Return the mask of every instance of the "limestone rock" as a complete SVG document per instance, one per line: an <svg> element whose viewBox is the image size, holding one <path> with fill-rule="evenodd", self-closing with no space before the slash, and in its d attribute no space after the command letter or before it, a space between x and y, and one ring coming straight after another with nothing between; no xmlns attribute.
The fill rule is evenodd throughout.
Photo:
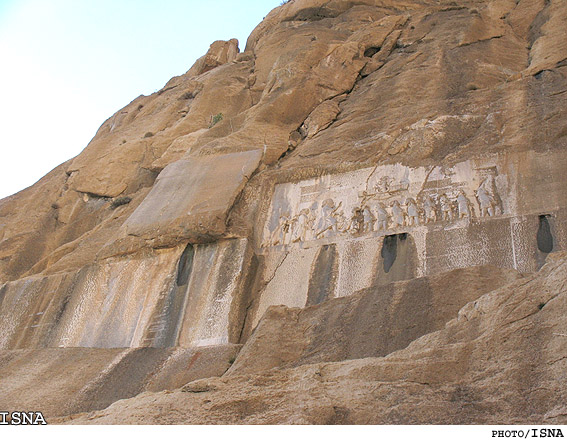
<svg viewBox="0 0 567 441"><path fill-rule="evenodd" d="M321 131L328 127L333 122L340 111L339 103L341 99L335 99L326 101L316 107L303 124L300 129L300 132L307 138L311 138Z"/></svg>
<svg viewBox="0 0 567 441"><path fill-rule="evenodd" d="M225 377L225 384L206 396L175 391L169 395L152 394L121 401L94 415L98 424L124 423L139 424L165 423L174 424L206 423L211 424L488 424L565 424L565 347L564 317L567 305L564 287L567 274L567 256L563 254L552 259L539 273L487 294L463 307L457 317L440 330L422 337L404 349L381 358L368 358L331 363L318 363L286 369L274 369L257 374ZM73 424L88 424L89 418L79 415L67 421Z"/></svg>
<svg viewBox="0 0 567 441"><path fill-rule="evenodd" d="M154 186L142 203L126 221L124 227L128 235L141 236L146 239L154 239L159 246L172 240L187 239L199 242L199 236L218 237L224 233L226 226L226 215L241 190L258 166L263 153L257 149L252 151L215 156L195 156L174 162L166 167L159 175Z"/></svg>
<svg viewBox="0 0 567 441"><path fill-rule="evenodd" d="M72 417L70 421L167 423L464 423L565 422L564 278L567 243L567 81L566 0L380 0L291 0L271 12L253 31L242 54L236 40L214 42L201 59L154 94L138 97L104 122L86 149L27 189L0 201L0 349L0 364L15 373L0 380L7 393L1 407L35 406L59 388L62 399L44 404L52 416L103 408L122 398L143 394L94 414ZM223 354L193 377L192 352L210 344ZM35 392L21 373L29 369L45 381ZM218 377L185 386L198 394L170 390L207 376ZM59 372L74 365L80 368L66 382ZM235 361L237 347L223 353L226 344L245 345ZM84 390L73 404L69 399L76 390ZM166 360L179 350L179 363ZM218 378L233 363L231 373Z"/></svg>
<svg viewBox="0 0 567 441"><path fill-rule="evenodd" d="M488 292L514 281L520 276L515 271L505 271L490 267L473 267L425 278L419 278L406 282L399 282L384 286L368 288L350 296L331 300L299 310L275 306L268 309L227 375L242 375L261 372L275 367L282 368L314 363L383 356L403 348L421 336L440 329L450 320L456 316L459 309Z"/></svg>
<svg viewBox="0 0 567 441"><path fill-rule="evenodd" d="M183 392L198 393L209 392L217 390L222 383L222 381L215 379L202 379L200 380L196 380L189 383L182 387L181 390Z"/></svg>
<svg viewBox="0 0 567 441"><path fill-rule="evenodd" d="M190 70L188 73L196 76L209 71L221 65L234 61L239 53L238 40L236 39L232 39L228 41L216 41L212 43L206 55L199 59Z"/></svg>
<svg viewBox="0 0 567 441"><path fill-rule="evenodd" d="M187 382L206 377L223 375L239 348L236 344L193 349L171 348L102 349L98 348L53 348L37 350L0 350L0 366L4 372L11 372L11 376L3 376L0 383L3 392L0 398L0 406L8 411L24 409L40 409L49 422L52 417L103 409L117 400L131 397L147 391L159 391L178 388Z"/></svg>

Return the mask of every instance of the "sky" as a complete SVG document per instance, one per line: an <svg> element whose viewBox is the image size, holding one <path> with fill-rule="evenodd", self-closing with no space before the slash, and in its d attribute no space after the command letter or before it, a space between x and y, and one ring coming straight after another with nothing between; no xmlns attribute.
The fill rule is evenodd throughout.
<svg viewBox="0 0 567 441"><path fill-rule="evenodd" d="M185 73L198 57L204 55L212 41L237 38L242 52L252 30L281 0L41 0L0 0L0 199L31 185L55 167L80 153L87 145L103 122L139 95L148 95L160 89L171 77Z"/></svg>

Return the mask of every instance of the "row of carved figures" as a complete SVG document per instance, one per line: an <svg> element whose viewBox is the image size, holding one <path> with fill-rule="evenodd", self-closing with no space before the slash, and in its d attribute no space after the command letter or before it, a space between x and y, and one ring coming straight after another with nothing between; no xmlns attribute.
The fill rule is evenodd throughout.
<svg viewBox="0 0 567 441"><path fill-rule="evenodd" d="M387 206L381 202L368 202L364 196L362 203L353 208L350 216L345 216L341 201L338 206L333 199L327 199L323 202L318 216L310 208L305 208L293 217L286 213L280 216L278 225L272 233L266 246L286 245L292 243L331 237L340 234L349 234L356 235L401 228L399 227L415 226L442 221L450 221L474 217L475 211L473 205L461 189L456 196L450 197L445 193L436 198L428 195L416 200L410 197L405 199L405 204L396 199ZM475 192L481 217L488 217L502 214L502 205L493 181L485 180Z"/></svg>

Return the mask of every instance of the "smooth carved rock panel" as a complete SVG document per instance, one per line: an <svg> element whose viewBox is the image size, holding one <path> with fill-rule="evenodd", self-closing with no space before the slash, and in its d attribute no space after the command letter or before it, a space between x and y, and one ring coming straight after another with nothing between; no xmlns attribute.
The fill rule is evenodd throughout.
<svg viewBox="0 0 567 441"><path fill-rule="evenodd" d="M192 238L204 235L213 236L222 234L225 229L225 218L236 197L249 177L257 167L261 158L262 152L258 150L222 155L195 157L177 161L167 166L160 174L151 191L141 204L127 220L124 225L127 234L153 239L163 236L177 238L181 237Z"/></svg>
<svg viewBox="0 0 567 441"><path fill-rule="evenodd" d="M0 349L52 347L134 347L142 345L146 328L151 324L152 310L162 296L166 295L174 281L177 262L181 249L158 252L151 256L139 259L120 260L86 267L79 271L44 277L32 277L5 284L1 289L3 293L3 301L0 307Z"/></svg>
<svg viewBox="0 0 567 441"><path fill-rule="evenodd" d="M308 249L295 249L287 252L275 250L266 255L263 276L263 287L260 292L260 300L258 308L255 313L253 326L255 326L269 306L277 304L282 304L292 307L304 307L307 301L309 281L311 277L312 269L318 250L317 248L312 248Z"/></svg>
<svg viewBox="0 0 567 441"><path fill-rule="evenodd" d="M467 161L451 167L411 168L400 165L388 165L335 175L329 175L296 183L280 184L276 186L268 220L264 228L262 244L263 248L294 246L308 247L320 243L338 242L368 236L381 236L410 231L421 227L458 228L478 219L499 217L515 211L514 201L510 199L507 178L494 162L479 162Z"/></svg>
<svg viewBox="0 0 567 441"><path fill-rule="evenodd" d="M346 297L359 290L392 282L437 274L455 269L481 265L512 268L524 273L536 271L544 264L549 250L558 251L567 247L567 187L560 170L567 162L567 156L561 152L538 154L532 152L463 162L450 167L410 168L397 164L320 177L295 183L285 183L276 185L263 229L261 245L258 252L267 256L263 276L268 281L261 294L261 305L255 317L256 324L269 305L304 306L310 303L307 289L318 276L313 271L327 271L329 283L316 293L318 298ZM332 244L334 253L328 268L321 269L320 255ZM547 246L543 252L537 242L543 220L547 230Z"/></svg>
<svg viewBox="0 0 567 441"><path fill-rule="evenodd" d="M248 240L244 239L235 239L197 246L191 276L187 284L185 305L177 345L185 347L218 345L229 343L229 321L232 302L239 299L242 273Z"/></svg>
<svg viewBox="0 0 567 441"><path fill-rule="evenodd" d="M239 239L195 246L188 265L186 278L180 277L182 248L156 251L153 255L135 259L121 259L84 268L80 271L41 277L33 277L0 285L0 349L13 349L55 347L85 347L106 348L129 347L192 347L224 344L229 342L230 312L234 301L239 301L243 264L247 247L247 239Z"/></svg>

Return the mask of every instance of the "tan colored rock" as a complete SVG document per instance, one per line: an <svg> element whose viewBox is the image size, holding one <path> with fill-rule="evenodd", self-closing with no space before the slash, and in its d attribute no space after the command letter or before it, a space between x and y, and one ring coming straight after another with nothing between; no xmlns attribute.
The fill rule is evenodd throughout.
<svg viewBox="0 0 567 441"><path fill-rule="evenodd" d="M176 138L160 158L156 159L152 164L152 169L160 171L164 169L169 164L181 159L185 156L191 154L193 148L198 141L200 137L204 135L209 129L204 128Z"/></svg>
<svg viewBox="0 0 567 441"><path fill-rule="evenodd" d="M369 288L350 296L317 304L316 292L311 293L310 307L289 309L282 306L271 307L264 315L227 375L246 375L268 370L275 367L282 368L314 363L383 356L403 348L421 336L442 328L450 320L456 317L459 310L467 303L475 300L484 294L516 280L520 276L514 271L507 271L489 267L473 267L434 276Z"/></svg>
<svg viewBox="0 0 567 441"><path fill-rule="evenodd" d="M187 74L196 76L209 71L219 66L235 60L239 52L238 41L237 39L232 39L228 41L216 41L212 43L206 55L199 59L190 70Z"/></svg>
<svg viewBox="0 0 567 441"><path fill-rule="evenodd" d="M541 18L536 17L532 31L532 39L535 39L530 49L530 62L525 74L528 75L536 75L542 71L566 66L567 42L567 37L563 31L564 24L567 19L567 12L565 6L565 2L560 0L554 0L547 3L544 9L540 12Z"/></svg>
<svg viewBox="0 0 567 441"><path fill-rule="evenodd" d="M91 346L192 346L249 342L240 359L269 370L194 384L203 392L145 395L84 418L113 422L426 423L449 422L563 422L565 414L563 320L564 257L552 255L567 248L566 130L565 0L413 0L293 0L272 11L252 33L241 55L236 41L218 42L185 74L173 78L152 96L140 96L104 122L83 152L25 190L0 202L0 336L6 348L42 348L61 345ZM492 274L498 280L507 267L531 274L548 261L548 266L537 275L528 274L518 283L483 296L462 310L459 318L435 333L462 304L485 292L472 283L454 295L437 286L427 309L413 301L422 284L455 267L463 277L478 263L500 267ZM109 359L103 357L72 380L69 389L89 383L98 370L104 379ZM57 373L54 382L19 401L13 389L9 394L14 403L32 403L63 386ZM82 365L87 354L63 353L54 366ZM391 322L390 335L378 326L355 326L368 321L360 303L369 314ZM128 393L101 394L101 406L139 391L127 384ZM322 303L307 310L277 308L253 331L271 305L301 308ZM49 376L49 351L33 366ZM163 369L181 381L184 362ZM371 217L382 202L382 227ZM280 336L269 356L264 342L275 342L273 334ZM323 318L339 333L325 333ZM347 357L380 356L387 356L336 362ZM162 383L165 390L188 382ZM367 343L365 332L380 341Z"/></svg>
<svg viewBox="0 0 567 441"><path fill-rule="evenodd" d="M65 421L74 424L153 424L389 424L565 424L565 335L564 317L567 305L564 288L567 274L567 261L564 253L552 259L541 272L485 295L461 309L457 318L449 322L442 330L423 336L406 348L382 358L369 358L333 363L319 363L287 369L274 369L255 375L224 377L224 383L216 390L199 394L187 394L178 390L170 394L148 394L115 403L107 409L86 416L78 415Z"/></svg>
<svg viewBox="0 0 567 441"><path fill-rule="evenodd" d="M236 41L214 43L206 58L214 68L201 74L197 66L186 74L172 79L163 89L149 97L139 97L104 123L86 150L64 167L68 175L60 174L62 182L51 179L49 192L37 186L26 193L36 202L40 193L46 206L23 218L12 209L4 209L1 255L19 254L19 262L2 260L2 273L11 280L24 274L40 261L52 263L35 267L33 273L44 270L54 262L82 262L101 251L102 241L82 241L91 248L80 251L86 257L65 257L63 252L80 253L71 243L98 227L100 236L113 236L117 225L130 215L115 219L113 210L92 212L89 205L80 205L84 193L105 198L146 193L160 170L186 153L228 154L253 148L265 149L264 163L276 164L285 152L285 160L276 165L291 175L306 167L304 158L309 158L309 167L328 168L329 164L356 167L387 161L414 163L449 161L510 149L517 151L544 144L560 146L564 106L562 82L555 79L554 70L561 70L565 38L560 29L564 2L555 0L546 6L543 1L471 1L456 9L448 2L390 2L297 0L274 9L250 36L246 53L235 55ZM296 131L320 104L346 92L337 120L293 152L287 153L290 133ZM434 133L419 133L416 123L443 120L463 123L439 124ZM363 52L380 44L381 50L368 59ZM131 252L146 246L145 241L130 244ZM211 118L222 113L222 121L211 128ZM547 127L544 137L535 135L542 126ZM39 237L39 230L51 238Z"/></svg>
<svg viewBox="0 0 567 441"><path fill-rule="evenodd" d="M160 173L152 190L142 203L124 223L124 228L127 235L140 236L148 240L152 239L161 245L174 239L178 241L183 238L197 241L202 237L218 237L225 232L227 214L241 190L258 166L263 154L257 149L252 151L215 156L194 156L170 164Z"/></svg>
<svg viewBox="0 0 567 441"><path fill-rule="evenodd" d="M311 138L316 135L319 131L323 130L329 126L333 122L340 111L339 103L340 99L344 99L344 97L339 97L339 99L328 100L317 106L301 126L300 131L306 138Z"/></svg>
<svg viewBox="0 0 567 441"><path fill-rule="evenodd" d="M93 348L55 348L36 350L0 351L0 366L5 374L10 371L10 375L3 375L0 381L1 390L0 406L7 411L19 411L23 409L32 409L42 412L49 422L52 417L103 409L115 401L137 395L145 391L155 392L175 389L190 381L205 377L220 376L225 372L238 350L238 346L229 345L194 349L170 348L105 349Z"/></svg>

